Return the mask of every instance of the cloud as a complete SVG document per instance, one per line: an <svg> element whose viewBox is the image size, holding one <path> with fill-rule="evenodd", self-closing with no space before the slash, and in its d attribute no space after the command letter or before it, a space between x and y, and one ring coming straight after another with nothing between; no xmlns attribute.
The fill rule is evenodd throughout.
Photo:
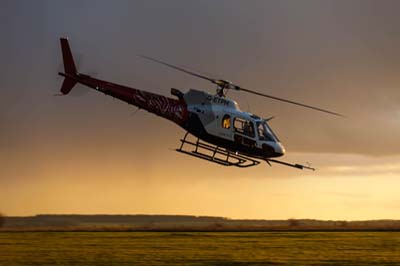
<svg viewBox="0 0 400 266"><path fill-rule="evenodd" d="M334 173L342 175L369 175L390 174L400 174L400 163L398 164L387 164L384 163L380 165L369 165L347 166L335 166L327 167L326 170L327 170Z"/></svg>
<svg viewBox="0 0 400 266"><path fill-rule="evenodd" d="M333 195L345 198L356 199L365 199L370 197L370 195L365 193L354 193L338 192L331 192Z"/></svg>

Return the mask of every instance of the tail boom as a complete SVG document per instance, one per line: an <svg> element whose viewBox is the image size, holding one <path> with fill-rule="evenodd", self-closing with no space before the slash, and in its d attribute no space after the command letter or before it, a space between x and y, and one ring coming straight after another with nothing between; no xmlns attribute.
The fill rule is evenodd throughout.
<svg viewBox="0 0 400 266"><path fill-rule="evenodd" d="M61 76L65 77L61 90L61 94L68 94L75 85L79 83L113 97L143 109L181 125L186 121L187 115L187 111L186 104L182 98L178 100L141 90L136 89L102 80L94 78L88 75L78 73L74 61L68 41L65 37L60 39L65 73L57 73Z"/></svg>
<svg viewBox="0 0 400 266"><path fill-rule="evenodd" d="M82 74L77 74L74 78L75 81L105 94L113 97L157 115L181 125L186 121L187 115L187 110L185 102L181 100L174 99L149 92L113 83L90 77L90 76Z"/></svg>

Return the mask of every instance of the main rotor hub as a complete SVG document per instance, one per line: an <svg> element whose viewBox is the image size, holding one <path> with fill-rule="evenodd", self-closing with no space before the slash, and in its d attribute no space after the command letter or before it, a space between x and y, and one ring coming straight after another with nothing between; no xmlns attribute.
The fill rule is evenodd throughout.
<svg viewBox="0 0 400 266"><path fill-rule="evenodd" d="M216 94L220 97L225 97L225 91L223 90L232 89L236 89L236 86L229 81L225 80L216 80L214 83L218 86L216 92Z"/></svg>

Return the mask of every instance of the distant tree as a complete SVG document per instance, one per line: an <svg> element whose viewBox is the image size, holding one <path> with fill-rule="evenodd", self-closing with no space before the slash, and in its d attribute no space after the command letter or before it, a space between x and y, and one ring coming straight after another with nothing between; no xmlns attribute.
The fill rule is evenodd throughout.
<svg viewBox="0 0 400 266"><path fill-rule="evenodd" d="M296 219L288 219L289 226L292 227L296 227L300 225L300 221Z"/></svg>
<svg viewBox="0 0 400 266"><path fill-rule="evenodd" d="M5 220L4 216L0 213L0 229L4 224Z"/></svg>
<svg viewBox="0 0 400 266"><path fill-rule="evenodd" d="M348 226L348 222L346 221L340 221L339 223L341 227L347 227Z"/></svg>
<svg viewBox="0 0 400 266"><path fill-rule="evenodd" d="M222 223L218 222L217 221L214 225L214 228L219 229L223 228L224 226Z"/></svg>

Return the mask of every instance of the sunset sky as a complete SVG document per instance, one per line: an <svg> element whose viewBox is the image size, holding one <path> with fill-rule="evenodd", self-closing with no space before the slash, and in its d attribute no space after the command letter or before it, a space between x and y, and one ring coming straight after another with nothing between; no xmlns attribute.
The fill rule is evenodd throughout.
<svg viewBox="0 0 400 266"><path fill-rule="evenodd" d="M0 2L0 184L0 212L9 215L60 214L65 213L88 214L186 214L265 219L307 218L324 219L400 219L400 15L400 1L357 0L247 1L236 0L172 1L56 1L5 0ZM174 151L185 132L173 123L133 107L80 86L66 97L54 97L63 82L56 73L63 70L59 42L62 36L69 38L79 71L99 78L168 96L172 86L186 92L191 87L213 92L215 87L204 81L146 61L135 55L144 54L196 70L207 75L227 79L253 90L318 106L345 114L347 118L340 118L239 92L229 92L228 96L239 102L241 109L265 117L276 116L270 123L286 148L285 161L300 163L310 162L318 171L302 171L277 165L270 167L265 163L249 169L228 168L183 155Z"/></svg>

